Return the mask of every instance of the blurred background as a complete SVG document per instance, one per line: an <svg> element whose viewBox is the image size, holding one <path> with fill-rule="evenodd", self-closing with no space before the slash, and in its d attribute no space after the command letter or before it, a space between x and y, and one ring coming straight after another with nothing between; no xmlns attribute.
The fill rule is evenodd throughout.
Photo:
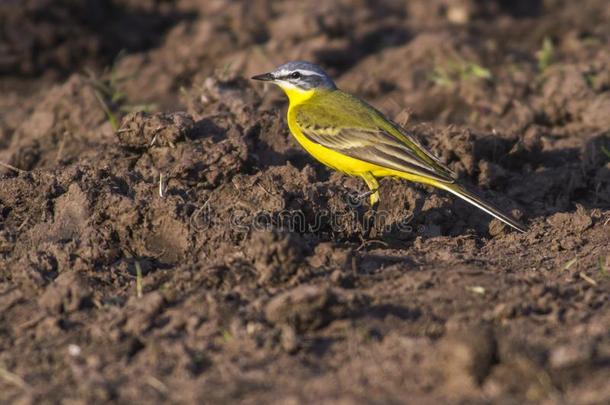
<svg viewBox="0 0 610 405"><path fill-rule="evenodd" d="M607 0L591 0L575 2L558 0L410 0L346 0L318 2L256 0L250 1L209 0L4 0L0 5L0 69L2 92L3 128L9 131L19 120L8 114L22 97L86 69L115 78L114 83L131 103L152 104L161 109L180 109L179 91L218 71L234 71L246 76L267 70L288 60L303 59L321 64L348 90L359 93L394 115L406 107L423 120L479 123L474 115L490 111L498 116L514 108L510 101L534 90L534 81L548 68L557 64L573 66L593 79L593 90L608 86L607 71L601 64L607 61L610 10Z"/></svg>

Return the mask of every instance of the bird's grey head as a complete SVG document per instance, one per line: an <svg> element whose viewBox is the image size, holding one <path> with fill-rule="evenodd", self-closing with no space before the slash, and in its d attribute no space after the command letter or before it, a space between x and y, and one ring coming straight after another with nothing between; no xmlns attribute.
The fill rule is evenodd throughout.
<svg viewBox="0 0 610 405"><path fill-rule="evenodd" d="M268 73L254 76L251 79L265 81L271 81L283 87L295 87L303 90L318 89L327 89L331 90L336 89L336 85L323 69L317 65L303 61L291 61L280 66Z"/></svg>

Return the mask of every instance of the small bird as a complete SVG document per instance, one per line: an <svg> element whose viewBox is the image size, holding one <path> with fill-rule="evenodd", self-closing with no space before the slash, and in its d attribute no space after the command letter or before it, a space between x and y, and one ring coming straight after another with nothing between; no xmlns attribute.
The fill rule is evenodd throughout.
<svg viewBox="0 0 610 405"><path fill-rule="evenodd" d="M305 150L326 166L349 175L361 177L368 186L371 206L375 208L379 200L379 185L377 179L383 177L396 177L433 186L447 191L463 199L519 231L526 232L525 226L458 184L454 173L427 149L412 135L367 103L339 89L321 67L305 61L292 61L278 67L271 72L253 76L254 80L271 82L279 86L286 94L289 100L287 119L290 131Z"/></svg>

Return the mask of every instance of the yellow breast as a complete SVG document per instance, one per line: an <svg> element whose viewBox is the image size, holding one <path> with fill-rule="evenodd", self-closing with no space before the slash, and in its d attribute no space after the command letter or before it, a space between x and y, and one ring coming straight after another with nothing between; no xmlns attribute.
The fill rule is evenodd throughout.
<svg viewBox="0 0 610 405"><path fill-rule="evenodd" d="M299 143L306 151L323 164L338 171L351 175L356 175L365 172L370 172L378 167L350 157L334 151L311 141L302 133L297 123L293 112L293 108L289 106L288 115L288 124L291 132Z"/></svg>
<svg viewBox="0 0 610 405"><path fill-rule="evenodd" d="M342 154L320 145L309 140L302 132L296 120L296 115L293 108L306 101L315 94L313 90L303 91L292 88L283 88L289 99L289 106L287 116L288 125L291 132L298 142L306 151L323 164L338 171L351 175L356 175L367 172L371 173L378 172L386 169Z"/></svg>

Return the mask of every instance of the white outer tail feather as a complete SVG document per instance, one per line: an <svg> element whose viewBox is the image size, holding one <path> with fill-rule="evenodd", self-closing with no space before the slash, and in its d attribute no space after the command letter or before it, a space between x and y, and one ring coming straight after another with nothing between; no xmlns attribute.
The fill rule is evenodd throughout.
<svg viewBox="0 0 610 405"><path fill-rule="evenodd" d="M437 184L436 186L445 190L457 196L482 210L513 228L521 232L526 232L527 228L516 220L501 212L501 210L493 206L492 204L485 201L480 197L461 186L455 183L450 184Z"/></svg>

